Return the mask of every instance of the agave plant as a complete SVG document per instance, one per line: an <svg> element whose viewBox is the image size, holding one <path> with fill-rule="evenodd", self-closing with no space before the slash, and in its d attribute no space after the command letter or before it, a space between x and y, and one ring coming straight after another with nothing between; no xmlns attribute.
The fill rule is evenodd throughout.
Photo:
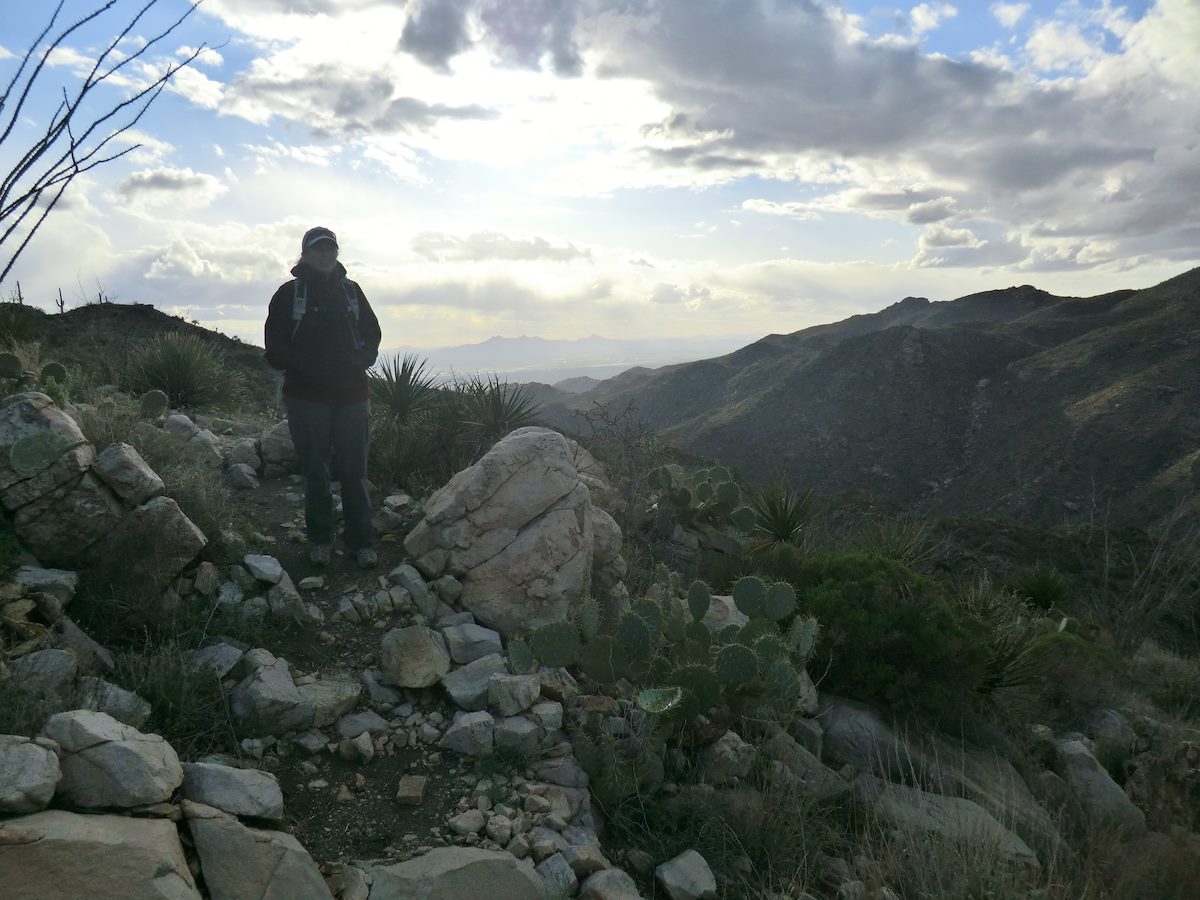
<svg viewBox="0 0 1200 900"><path fill-rule="evenodd" d="M224 358L219 350L192 334L166 333L156 337L130 353L126 361L125 386L139 393L158 389L168 395L170 405L176 408L194 409L236 402L243 394L241 374L226 367Z"/></svg>
<svg viewBox="0 0 1200 900"><path fill-rule="evenodd" d="M377 413L401 425L410 423L434 408L438 401L438 390L434 376L428 372L427 361L412 354L406 354L402 357L383 358L380 362L377 370L370 371L372 404Z"/></svg>
<svg viewBox="0 0 1200 900"><path fill-rule="evenodd" d="M749 505L754 513L754 523L751 529L751 539L748 549L754 555L782 545L801 546L813 514L813 491L795 492L780 478L753 492L749 499Z"/></svg>
<svg viewBox="0 0 1200 900"><path fill-rule="evenodd" d="M512 385L493 374L485 377L476 375L467 377L456 386L461 400L461 421L477 438L481 445L490 445L515 429L536 424L542 404L535 399L531 390L526 386L518 384Z"/></svg>

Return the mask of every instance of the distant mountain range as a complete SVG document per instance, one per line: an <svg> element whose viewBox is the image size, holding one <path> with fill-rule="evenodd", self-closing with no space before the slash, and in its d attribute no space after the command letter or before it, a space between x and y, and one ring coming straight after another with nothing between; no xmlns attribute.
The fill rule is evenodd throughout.
<svg viewBox="0 0 1200 900"><path fill-rule="evenodd" d="M510 338L495 336L480 343L440 348L397 347L383 349L383 355L415 354L427 360L430 370L444 374L494 373L512 381L554 383L577 378L606 379L634 367L654 367L725 354L754 339L758 335L725 335L721 336L665 339L613 339L593 335L582 339L560 340L525 336Z"/></svg>
<svg viewBox="0 0 1200 900"><path fill-rule="evenodd" d="M758 482L780 474L799 487L940 514L992 516L1052 523L1090 519L1145 524L1163 520L1179 507L1194 518L1200 508L1194 496L1200 483L1200 268L1146 290L1123 290L1091 298L1059 297L1026 285L939 302L909 297L877 313L761 339L719 358L659 368L630 370L581 394L545 394L547 421L567 429L576 418L570 414L597 401L622 405L632 401L649 423L689 452L734 466L742 475Z"/></svg>

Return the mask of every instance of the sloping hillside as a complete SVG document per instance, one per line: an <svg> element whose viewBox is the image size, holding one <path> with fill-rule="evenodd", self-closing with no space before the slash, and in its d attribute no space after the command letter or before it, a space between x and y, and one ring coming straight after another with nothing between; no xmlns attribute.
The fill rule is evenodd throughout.
<svg viewBox="0 0 1200 900"><path fill-rule="evenodd" d="M126 355L159 335L173 333L191 334L220 353L230 368L240 373L247 396L243 405L262 409L273 403L277 376L265 363L261 348L204 328L158 310L151 305L104 303L83 305L59 314L49 314L33 307L4 304L4 325L12 328L21 340L35 340L40 343L42 359L78 365L102 381L120 382Z"/></svg>
<svg viewBox="0 0 1200 900"><path fill-rule="evenodd" d="M762 480L777 474L826 494L850 494L948 514L1008 516L1053 522L1099 516L1140 523L1162 519L1190 496L1200 425L1200 272L1199 268L1145 291L1124 290L1092 298L1057 297L1026 285L937 303L910 297L882 311L785 335L772 335L724 357L654 370L633 370L604 383L573 402L635 402L644 417L687 450L733 465L749 478Z"/></svg>

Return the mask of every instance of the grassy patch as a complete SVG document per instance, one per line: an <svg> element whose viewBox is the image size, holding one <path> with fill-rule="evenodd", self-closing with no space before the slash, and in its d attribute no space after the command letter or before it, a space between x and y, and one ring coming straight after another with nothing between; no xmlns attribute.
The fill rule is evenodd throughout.
<svg viewBox="0 0 1200 900"><path fill-rule="evenodd" d="M152 714L143 731L162 735L184 759L195 759L208 753L235 750L237 741L221 684L212 672L194 673L189 667L187 646L177 641L167 641L159 644L146 646L142 650L118 654L114 678L120 685L144 698L151 704Z"/></svg>

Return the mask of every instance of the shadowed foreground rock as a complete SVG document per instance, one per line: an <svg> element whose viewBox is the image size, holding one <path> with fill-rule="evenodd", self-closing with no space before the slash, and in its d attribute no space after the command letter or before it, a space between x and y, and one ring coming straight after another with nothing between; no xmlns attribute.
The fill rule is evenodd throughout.
<svg viewBox="0 0 1200 900"><path fill-rule="evenodd" d="M437 848L420 857L396 865L367 869L374 880L369 897L373 900L407 900L418 897L424 900L461 900L468 897L486 897L490 900L549 900L542 878L531 869L521 865L511 854L472 848Z"/></svg>
<svg viewBox="0 0 1200 900"><path fill-rule="evenodd" d="M55 810L0 822L0 894L7 900L78 900L81 896L96 900L201 900L180 845L175 825L171 821L104 815L85 815Z"/></svg>

